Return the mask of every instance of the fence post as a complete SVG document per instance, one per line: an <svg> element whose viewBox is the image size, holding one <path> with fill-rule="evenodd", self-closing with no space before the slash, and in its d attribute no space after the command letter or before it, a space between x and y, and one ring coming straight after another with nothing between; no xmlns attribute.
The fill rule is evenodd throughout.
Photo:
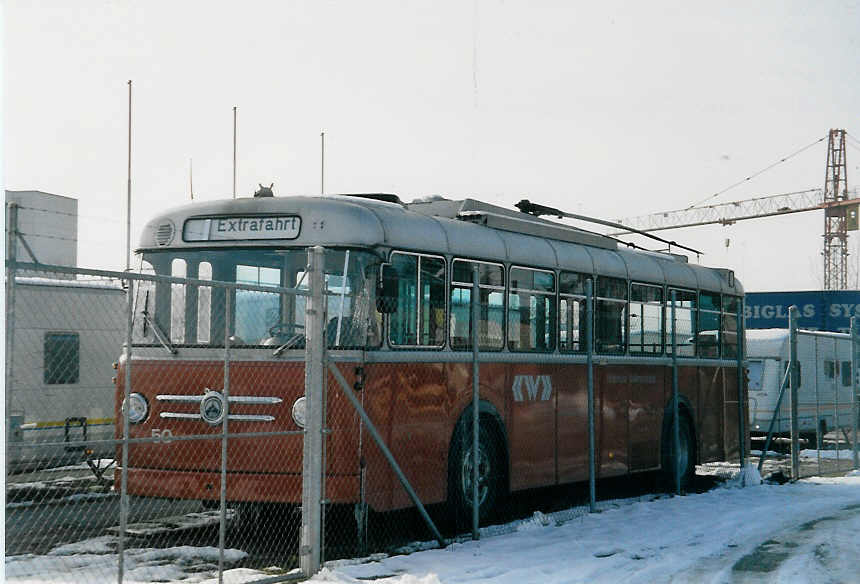
<svg viewBox="0 0 860 584"><path fill-rule="evenodd" d="M746 453L746 417L748 410L748 403L744 399L748 393L744 391L744 365L745 343L745 329L743 303L743 296L738 301L736 332L737 379L738 411L739 455L740 470L743 471L745 465Z"/></svg>
<svg viewBox="0 0 860 584"><path fill-rule="evenodd" d="M596 478L595 473L596 469L595 452L596 448L595 441L594 389L593 376L593 336L592 332L593 318L593 279L589 278L586 281L586 304L585 327L586 355L588 436L589 491L589 509L591 513L596 512ZM568 331L569 335L573 331Z"/></svg>
<svg viewBox="0 0 860 584"><path fill-rule="evenodd" d="M230 339L232 330L232 306L234 290L226 290L225 296L224 359L223 398L223 413L222 422L220 485L219 518L219 546L218 579L219 584L223 584L224 554L226 535L226 505L227 477L227 460L229 405L230 379Z"/></svg>
<svg viewBox="0 0 860 584"><path fill-rule="evenodd" d="M120 512L120 519L118 549L118 583L122 584L124 577L124 562L125 540L129 507L129 503L127 490L130 423L129 419L130 411L131 377L132 347L133 318L134 314L134 280L128 278L126 291L127 295L127 313L125 351L123 405L121 409L123 427L121 461Z"/></svg>
<svg viewBox="0 0 860 584"><path fill-rule="evenodd" d="M479 318L480 314L479 291L479 270L477 264L473 264L472 277L473 285L471 299L472 329L471 333L472 351L472 370L473 376L472 399L473 410L472 421L472 501L472 540L480 540L479 525L479 503L478 499L479 461L479 356ZM497 469L492 469L493 473Z"/></svg>
<svg viewBox="0 0 860 584"><path fill-rule="evenodd" d="M860 364L860 358L858 336L860 333L858 326L857 317L851 317L850 323L851 353L851 384L852 406L852 419L853 467L856 471L860 466L858 463L858 415L860 415L858 404L858 380L857 369Z"/></svg>
<svg viewBox="0 0 860 584"><path fill-rule="evenodd" d="M672 290L671 295L671 326L672 348L672 380L673 402L673 434L674 452L673 463L676 495L681 495L680 448L679 407L678 367L677 354L676 313L677 291Z"/></svg>
<svg viewBox="0 0 860 584"><path fill-rule="evenodd" d="M324 387L325 311L324 250L318 245L308 250L309 280L310 295L307 299L305 327L306 342L305 367L306 422L304 431L303 450L302 499L302 522L299 554L302 574L309 578L320 570L322 517L322 465L323 413L322 408Z"/></svg>
<svg viewBox="0 0 860 584"><path fill-rule="evenodd" d="M16 251L17 245L17 215L18 207L16 203L12 202L7 204L7 228L6 251L7 255L6 272L5 349L5 426L6 466L7 476L10 463L10 447L12 435L11 424L11 415L13 384L13 363L15 316L15 280L17 255Z"/></svg>
<svg viewBox="0 0 860 584"><path fill-rule="evenodd" d="M796 306L792 305L789 310L790 360L789 364L791 371L789 378L790 414L791 458L791 473L792 481L796 481L799 477L799 437L798 414L798 386L797 335L797 320L798 310Z"/></svg>

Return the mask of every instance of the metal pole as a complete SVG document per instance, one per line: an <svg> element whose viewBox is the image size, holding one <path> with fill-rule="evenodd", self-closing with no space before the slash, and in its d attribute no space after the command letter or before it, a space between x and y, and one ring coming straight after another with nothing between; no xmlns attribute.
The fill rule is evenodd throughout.
<svg viewBox="0 0 860 584"><path fill-rule="evenodd" d="M798 367L797 358L797 324L798 310L796 306L792 305L789 309L790 358L791 373L789 377L790 419L791 453L791 475L792 481L796 481L799 477L799 437L798 414L798 380L797 371Z"/></svg>
<svg viewBox="0 0 860 584"><path fill-rule="evenodd" d="M820 338L816 337L812 337L815 349L815 390L816 404L815 408L816 414L815 422L816 428L816 447L817 473L821 474L821 452L823 444L823 438L821 431L820 398L820 390L818 381L819 377L818 365L819 363L819 352Z"/></svg>
<svg viewBox="0 0 860 584"><path fill-rule="evenodd" d="M328 363L328 369L340 385L343 392L355 409L364 423L375 442L393 470L398 479L441 547L446 547L446 543L420 500L391 452L383 440L375 426L358 400L343 375L334 363Z"/></svg>
<svg viewBox="0 0 860 584"><path fill-rule="evenodd" d="M233 293L228 290L225 295L225 320L224 343L224 369L223 392L223 409L221 447L220 490L219 513L219 547L218 580L219 584L223 584L224 556L226 533L226 503L227 481L227 460L229 404L230 378L230 344L232 317L232 307Z"/></svg>
<svg viewBox="0 0 860 584"><path fill-rule="evenodd" d="M120 514L120 524L118 548L118 584L122 584L124 577L124 561L125 539L127 524L129 503L127 490L130 426L129 416L131 385L132 339L134 308L134 280L128 279L126 288L127 298L127 315L125 349L123 402L124 406L121 410L123 427L123 437L121 457Z"/></svg>
<svg viewBox="0 0 860 584"><path fill-rule="evenodd" d="M673 432L674 454L673 461L675 485L675 491L678 496L681 492L680 449L679 408L679 398L678 375L676 323L676 311L677 291L673 290L671 293L671 326L672 348L672 379L673 401Z"/></svg>
<svg viewBox="0 0 860 584"><path fill-rule="evenodd" d="M324 251L320 245L308 250L310 296L306 304L306 329L305 381L306 421L304 432L302 490L302 524L299 554L301 569L305 577L310 577L320 570L321 544L323 418L322 409L324 386L325 314Z"/></svg>
<svg viewBox="0 0 860 584"><path fill-rule="evenodd" d="M479 270L477 264L473 264L472 276L473 286L471 293L471 310L472 316L471 320L472 326L471 334L472 350L472 374L473 378L472 391L472 426L473 430L472 435L472 540L480 540L479 527L479 510L478 491L479 469L479 356L479 318L480 314L479 287Z"/></svg>
<svg viewBox="0 0 860 584"><path fill-rule="evenodd" d="M744 399L747 395L744 385L745 378L744 373L745 337L745 333L743 303L743 298L738 298L738 311L736 315L736 334L737 380L738 408L738 425L739 441L740 469L743 470L746 460L746 417L748 410L748 402Z"/></svg>
<svg viewBox="0 0 860 584"><path fill-rule="evenodd" d="M128 157L127 180L127 218L126 246L127 254L126 271L130 271L131 255L131 169L132 137L132 80L128 80Z"/></svg>
<svg viewBox="0 0 860 584"><path fill-rule="evenodd" d="M320 181L321 179L320 195L324 194L324 188L325 152L325 132L321 132L320 136L321 138L321 174Z"/></svg>
<svg viewBox="0 0 860 584"><path fill-rule="evenodd" d="M18 207L17 203L12 202L7 204L7 237L6 242L7 258L5 291L6 295L5 326L5 422L6 457L7 473L10 464L11 422L12 394L13 390L13 357L15 318L15 280L17 253L17 217Z"/></svg>
<svg viewBox="0 0 860 584"><path fill-rule="evenodd" d="M596 455L594 382L593 377L593 336L592 332L593 320L593 279L589 278L586 282L586 300L585 329L586 358L587 392L588 456L589 472L589 511L592 513L596 512Z"/></svg>
<svg viewBox="0 0 860 584"><path fill-rule="evenodd" d="M839 411L839 381L837 377L836 369L839 364L838 348L835 336L833 339L833 352L834 368L833 383L834 405L834 432L836 455L836 468L840 469L840 441L841 425Z"/></svg>
<svg viewBox="0 0 860 584"><path fill-rule="evenodd" d="M236 199L237 195L237 124L237 108L235 105L233 108L233 199Z"/></svg>
<svg viewBox="0 0 860 584"><path fill-rule="evenodd" d="M856 471L860 467L858 463L858 406L857 369L860 364L860 358L858 358L858 335L860 335L860 330L858 327L857 317L851 317L850 324L851 352L851 380L852 412L853 456L853 467Z"/></svg>

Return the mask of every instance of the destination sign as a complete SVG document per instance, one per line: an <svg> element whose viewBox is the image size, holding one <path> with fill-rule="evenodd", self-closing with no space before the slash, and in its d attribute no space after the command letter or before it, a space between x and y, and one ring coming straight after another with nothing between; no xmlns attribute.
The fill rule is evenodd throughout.
<svg viewBox="0 0 860 584"><path fill-rule="evenodd" d="M183 229L183 241L261 240L280 239L296 239L299 235L301 227L301 218L297 216L264 216L260 217L238 216L223 216L208 218L195 218L186 220Z"/></svg>

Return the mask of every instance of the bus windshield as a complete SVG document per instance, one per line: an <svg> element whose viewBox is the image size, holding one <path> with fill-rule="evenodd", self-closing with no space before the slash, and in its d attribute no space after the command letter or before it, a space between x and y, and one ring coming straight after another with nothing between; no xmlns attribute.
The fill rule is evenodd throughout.
<svg viewBox="0 0 860 584"><path fill-rule="evenodd" d="M134 339L135 345L151 345L224 347L226 322L230 325L230 344L237 346L288 346L296 349L304 347L305 295L237 289L233 290L215 285L211 286L142 282L136 291ZM175 250L148 252L143 255L143 271L183 278L239 283L262 287L308 288L308 277L305 273L308 258L306 249L277 250L261 249L220 249L212 250L179 251ZM326 334L329 347L362 348L378 346L380 340L378 318L375 308L375 287L380 259L366 250L339 250L325 251L325 279L328 292L328 322ZM231 314L225 314L226 294L230 294Z"/></svg>

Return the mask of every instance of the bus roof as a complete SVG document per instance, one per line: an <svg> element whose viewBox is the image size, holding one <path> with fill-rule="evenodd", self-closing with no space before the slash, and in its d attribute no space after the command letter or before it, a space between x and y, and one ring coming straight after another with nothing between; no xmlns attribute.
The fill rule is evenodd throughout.
<svg viewBox="0 0 860 584"><path fill-rule="evenodd" d="M688 264L685 257L672 254L619 249L616 241L595 233L471 199L455 200L436 198L404 204L391 195L328 195L229 199L185 205L162 213L145 225L138 251L256 247L359 247L385 252L396 249L482 259L518 265L550 267L646 282L743 295L743 288L730 271Z"/></svg>

